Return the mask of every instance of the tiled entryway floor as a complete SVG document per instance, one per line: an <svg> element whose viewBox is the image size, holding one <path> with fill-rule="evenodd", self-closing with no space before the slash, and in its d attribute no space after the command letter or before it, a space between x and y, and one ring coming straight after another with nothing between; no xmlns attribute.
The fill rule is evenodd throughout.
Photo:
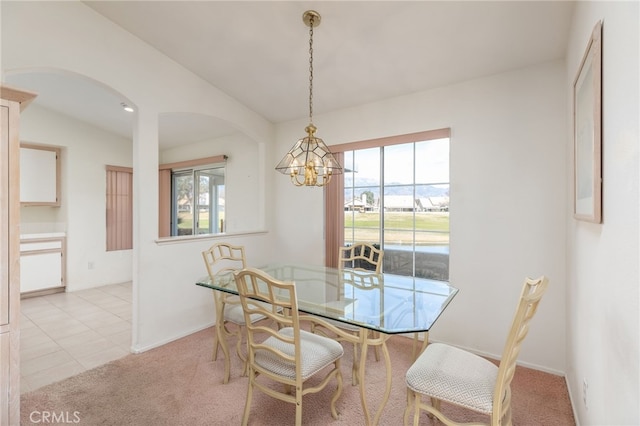
<svg viewBox="0 0 640 426"><path fill-rule="evenodd" d="M123 357L130 353L131 341L131 321L132 291L131 282L104 286L91 289L29 298L21 300L21 393L27 392Z"/></svg>

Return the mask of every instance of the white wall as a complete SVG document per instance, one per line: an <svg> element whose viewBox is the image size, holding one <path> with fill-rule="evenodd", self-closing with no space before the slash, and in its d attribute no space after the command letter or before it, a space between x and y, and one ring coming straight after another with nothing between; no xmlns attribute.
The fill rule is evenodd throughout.
<svg viewBox="0 0 640 426"><path fill-rule="evenodd" d="M548 275L550 286L524 344L520 360L524 363L561 374L565 368L564 330L565 294L565 220L567 197L565 174L567 160L565 149L567 113L565 107L565 69L562 62L553 62L525 69L315 117L318 134L329 145L447 127L452 131L450 147L451 213L450 282L461 290L432 330L430 337L499 357L525 276ZM286 176L278 176L275 182L278 211L276 222L277 245L284 251L279 254L291 259L323 263L323 199L321 189L293 187ZM294 122L277 126L278 147L271 160L274 165L302 133L305 122Z"/></svg>
<svg viewBox="0 0 640 426"><path fill-rule="evenodd" d="M66 232L66 283L68 292L100 285L132 281L132 254L130 250L111 252L106 252L106 178L105 165L131 167L132 155L132 144L130 140L119 137L52 111L33 105L21 114L21 140L34 143L62 147L61 158L61 207L21 207L21 233Z"/></svg>
<svg viewBox="0 0 640 426"><path fill-rule="evenodd" d="M593 28L598 20L603 20L603 101L602 105L603 187L603 224L574 221L569 210L567 217L568 230L567 313L567 380L578 420L580 425L636 425L640 423L639 402L640 355L639 304L639 195L639 77L639 2L579 2L576 7L568 50L566 84L568 90L567 109L570 110L572 85ZM587 405L583 401L583 380L587 381ZM572 182L572 169L568 163L566 182ZM567 137L567 153L572 150L572 141Z"/></svg>

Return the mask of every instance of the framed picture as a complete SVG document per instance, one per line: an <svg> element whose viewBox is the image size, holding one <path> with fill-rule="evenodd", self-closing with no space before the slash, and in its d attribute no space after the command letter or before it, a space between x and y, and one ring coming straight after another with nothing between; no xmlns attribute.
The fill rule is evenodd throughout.
<svg viewBox="0 0 640 426"><path fill-rule="evenodd" d="M602 178L601 155L602 142L601 137L601 98L602 76L602 21L599 21L594 28L575 79L573 88L574 138L574 215L575 219L598 223L602 223Z"/></svg>

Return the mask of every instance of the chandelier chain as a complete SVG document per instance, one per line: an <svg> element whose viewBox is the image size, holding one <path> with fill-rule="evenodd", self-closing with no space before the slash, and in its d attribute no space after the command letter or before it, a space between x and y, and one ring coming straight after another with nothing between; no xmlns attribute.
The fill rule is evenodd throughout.
<svg viewBox="0 0 640 426"><path fill-rule="evenodd" d="M310 71L309 80L309 120L310 124L312 123L313 107L313 37L314 19L312 15L310 19L309 32L309 73Z"/></svg>
<svg viewBox="0 0 640 426"><path fill-rule="evenodd" d="M315 10L307 10L302 17L304 22L309 28L309 44L308 48L309 56L309 124L304 128L306 135L298 140L277 165L276 170L291 177L291 182L296 186L323 187L329 183L333 175L342 174L342 168L322 139L315 136L316 128L313 124L313 43L314 27L320 24L322 18Z"/></svg>

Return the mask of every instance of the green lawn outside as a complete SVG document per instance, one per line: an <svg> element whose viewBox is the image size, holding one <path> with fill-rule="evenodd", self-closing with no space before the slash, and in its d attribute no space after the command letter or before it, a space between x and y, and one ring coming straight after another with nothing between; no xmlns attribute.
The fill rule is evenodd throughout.
<svg viewBox="0 0 640 426"><path fill-rule="evenodd" d="M432 245L449 244L449 212L420 212L415 214L415 237L417 245ZM353 240L360 241L378 243L380 239L379 231L380 225L380 212L345 212L345 241L350 241L352 237L352 229L354 229ZM385 244L402 245L413 244L414 232L414 214L410 212L384 212Z"/></svg>
<svg viewBox="0 0 640 426"><path fill-rule="evenodd" d="M178 229L184 229L193 230L193 218L191 212L179 212L178 215ZM201 212L200 215L199 225L200 229L208 229L209 225L209 216L208 212ZM220 215L220 219L224 221L224 211Z"/></svg>
<svg viewBox="0 0 640 426"><path fill-rule="evenodd" d="M415 214L415 229L422 232L416 233L416 244L449 244L449 212L420 212ZM380 212L345 212L345 237L347 241L351 239L350 228L356 227L354 240L379 243L380 238L379 234ZM413 240L414 216L412 212L387 212L384 214L385 220L385 243L404 245ZM186 212L180 212L178 229L192 229L193 223L191 214ZM209 221L208 213L201 213L200 225L201 229L207 229Z"/></svg>
<svg viewBox="0 0 640 426"><path fill-rule="evenodd" d="M420 212L415 214L415 230L449 232L449 212ZM369 212L365 213L355 212L345 212L345 227L351 227L353 226L365 228L378 228L380 221L380 213L376 212ZM408 230L414 229L414 215L410 212L384 212L385 228Z"/></svg>

